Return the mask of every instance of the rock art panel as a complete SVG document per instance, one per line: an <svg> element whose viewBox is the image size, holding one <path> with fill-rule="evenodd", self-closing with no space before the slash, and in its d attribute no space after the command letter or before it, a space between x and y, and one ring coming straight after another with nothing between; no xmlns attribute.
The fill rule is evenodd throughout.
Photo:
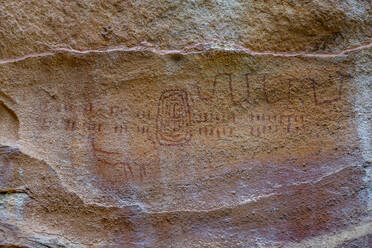
<svg viewBox="0 0 372 248"><path fill-rule="evenodd" d="M42 161L52 168L66 189L57 189L56 198L68 189L85 202L104 206L108 204L122 210L129 208L128 213L118 213L129 224L118 224L117 228L123 228L123 234L116 238L112 229L104 233L118 246L143 241L150 247L171 247L174 242L181 246L187 241L209 243L226 247L236 244L236 235L245 235L240 241L257 248L256 238L267 239L266 244L299 244L307 239L327 234L327 230L342 230L343 226L355 225L355 220L366 220L366 190L363 171L358 165L361 159L358 149L358 133L353 121L354 70L348 66L356 59L348 57L325 61L312 58L258 57L220 52L184 55L175 60L170 56L147 53L143 54L116 51L111 53L79 55L64 53L11 63L1 67L2 86L11 99L18 99L14 109L19 121L19 143L23 151ZM27 221L36 216L47 227L48 214L44 210L35 212L32 208L25 216ZM74 236L61 227L51 233L63 233L78 243L82 234L90 242L95 239L83 230L81 236ZM15 163L8 159L3 162L4 174L22 178L20 172L9 167ZM4 191L29 195L29 183L23 186L10 187ZM232 229L230 238L223 242L221 224ZM166 233L187 225L180 235L165 238ZM36 71L48 68L46 73L34 73L31 80L27 70ZM25 83L20 87L13 87L14 78ZM70 218L67 213L55 210L62 219ZM110 65L110 74L104 73L103 65ZM167 71L170 63L178 69L172 72ZM55 209L63 207L63 203L57 203ZM82 229L71 222L73 228ZM205 232L214 234L205 237ZM225 217L234 219L226 222ZM41 198L45 195L31 196Z"/></svg>
<svg viewBox="0 0 372 248"><path fill-rule="evenodd" d="M184 248L205 247L241 248L252 247L369 247L372 227L371 216L371 103L370 99L371 77L370 67L371 49L367 1L354 2L314 1L295 3L291 1L264 2L256 1L222 1L156 2L131 1L19 2L10 1L0 6L0 108L0 247L180 247Z"/></svg>

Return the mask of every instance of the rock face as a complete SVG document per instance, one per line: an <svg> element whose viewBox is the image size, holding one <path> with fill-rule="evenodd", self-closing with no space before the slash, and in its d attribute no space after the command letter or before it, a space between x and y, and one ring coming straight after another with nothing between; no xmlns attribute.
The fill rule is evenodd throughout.
<svg viewBox="0 0 372 248"><path fill-rule="evenodd" d="M372 187L371 170L372 156L371 1L312 1L240 1L236 0L174 1L12 1L0 5L0 247L160 247L188 248L299 247L372 247Z"/></svg>

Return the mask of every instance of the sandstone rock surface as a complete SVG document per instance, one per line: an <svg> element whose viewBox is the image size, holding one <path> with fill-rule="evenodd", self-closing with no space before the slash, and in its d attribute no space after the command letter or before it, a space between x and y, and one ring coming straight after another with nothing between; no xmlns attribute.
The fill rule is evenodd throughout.
<svg viewBox="0 0 372 248"><path fill-rule="evenodd" d="M57 1L10 1L0 5L0 247L157 247L194 248L293 247L372 247L372 186L371 171L372 155L371 4L370 0L264 1L213 0L195 1Z"/></svg>

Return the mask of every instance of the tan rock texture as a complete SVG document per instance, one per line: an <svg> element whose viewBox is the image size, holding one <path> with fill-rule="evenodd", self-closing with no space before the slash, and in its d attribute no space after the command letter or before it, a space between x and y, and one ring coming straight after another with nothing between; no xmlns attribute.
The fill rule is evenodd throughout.
<svg viewBox="0 0 372 248"><path fill-rule="evenodd" d="M261 1L216 0L192 1L86 1L18 1L10 0L0 3L0 247L99 247L158 248L333 247L372 247L372 151L371 0Z"/></svg>

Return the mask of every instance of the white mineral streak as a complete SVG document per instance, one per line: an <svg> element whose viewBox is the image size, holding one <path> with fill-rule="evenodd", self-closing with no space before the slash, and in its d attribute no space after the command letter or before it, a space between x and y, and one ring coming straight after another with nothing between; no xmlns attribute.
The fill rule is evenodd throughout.
<svg viewBox="0 0 372 248"><path fill-rule="evenodd" d="M294 248L301 248L305 247L318 248L325 248L323 247L331 248L335 248L350 240L357 239L367 235L372 228L372 222L371 218L368 218L361 223L361 224L349 227L345 230L336 232L333 234L327 234L323 235L313 238L308 239L302 242L289 244L287 247Z"/></svg>
<svg viewBox="0 0 372 248"><path fill-rule="evenodd" d="M357 94L355 97L355 110L356 114L357 129L361 144L362 150L362 155L364 160L369 163L372 163L372 123L371 119L372 117L371 113L372 105L371 99L372 93L372 76L363 74L355 78L354 82L357 88ZM372 63L369 64L372 66Z"/></svg>
<svg viewBox="0 0 372 248"><path fill-rule="evenodd" d="M372 48L372 40L369 43L346 49L338 52L330 53L308 53L304 52L292 53L276 52L266 51L260 52L249 49L236 44L215 42L198 44L184 48L185 49L175 50L159 49L155 47L147 45L148 46L139 46L129 47L119 46L98 50L100 49L86 50L80 50L69 48L55 48L47 52L30 54L15 58L1 59L0 64L7 64L25 60L29 58L52 56L62 52L80 54L102 53L123 52L151 52L158 55L177 54L181 54L183 55L204 53L213 50L236 52L254 56L266 56L289 57L304 57L327 58L332 58L346 56L351 53ZM143 44L148 44L147 42L143 42Z"/></svg>
<svg viewBox="0 0 372 248"><path fill-rule="evenodd" d="M368 209L372 211L372 166L371 168L372 162L372 103L371 99L372 93L372 78L370 74L368 74L370 69L372 66L372 62L370 61L367 62L362 60L358 64L358 66L362 72L360 72L359 76L354 79L354 84L356 88L356 92L354 104L354 109L356 116L356 125L359 138L362 155L366 167L366 171L365 182L367 184L368 196Z"/></svg>

